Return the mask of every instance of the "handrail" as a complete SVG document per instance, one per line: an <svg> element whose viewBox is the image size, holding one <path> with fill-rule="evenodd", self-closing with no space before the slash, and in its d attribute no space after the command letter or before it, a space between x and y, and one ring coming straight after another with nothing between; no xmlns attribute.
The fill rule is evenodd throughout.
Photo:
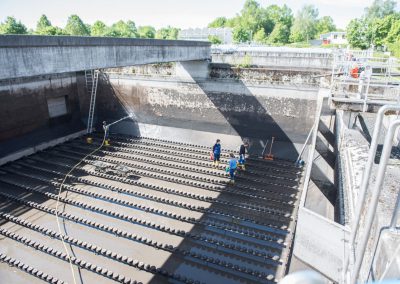
<svg viewBox="0 0 400 284"><path fill-rule="evenodd" d="M398 126L400 126L400 119L397 119L390 124L387 134L386 134L384 143L377 174L376 179L375 185L373 189L369 208L367 213L366 218L365 230L360 243L360 247L358 248L354 270L351 276L350 284L356 284L358 279L359 273L364 259L366 247L370 237L370 233L376 212L380 194L385 175L387 164L391 154L393 137Z"/></svg>
<svg viewBox="0 0 400 284"><path fill-rule="evenodd" d="M311 172L312 168L315 149L318 132L318 128L322 109L323 101L324 97L322 95L318 95L317 100L317 105L315 115L315 119L312 134L313 132L310 148L310 150L308 154L307 165L306 169L305 174L303 189L300 202L299 207L301 207L305 205L305 200L309 183L311 176Z"/></svg>
<svg viewBox="0 0 400 284"><path fill-rule="evenodd" d="M371 173L372 167L375 157L378 144L378 140L380 133L383 119L383 115L388 111L393 111L400 110L400 105L386 105L381 107L378 112L370 147L368 157L362 178L362 180L359 192L359 196L356 207L354 216L351 225L355 228L352 228L351 232L349 246L350 244L350 251L355 255L354 250L355 240L359 227L361 213L364 206L366 195ZM350 257L351 253L349 253L344 266L344 273L346 273L348 269L350 262Z"/></svg>
<svg viewBox="0 0 400 284"><path fill-rule="evenodd" d="M298 165L299 162L304 151L308 141L311 136L312 133L315 126L315 125L314 123L312 127L309 132L309 133L301 150L299 154L297 159L296 160L295 164Z"/></svg>

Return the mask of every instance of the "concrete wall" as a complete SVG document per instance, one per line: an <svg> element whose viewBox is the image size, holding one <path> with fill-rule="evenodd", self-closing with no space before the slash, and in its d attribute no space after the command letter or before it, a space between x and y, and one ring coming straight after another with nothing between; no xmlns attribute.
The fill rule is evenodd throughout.
<svg viewBox="0 0 400 284"><path fill-rule="evenodd" d="M188 76L193 68L179 65L174 68L168 66L168 75L161 71L154 74L149 74L149 68L135 69L134 73L130 70L107 74L100 83L98 98L98 116L111 120L119 118L129 111L134 113L138 123L152 124L161 126L212 132L219 134L233 135L265 141L273 136L279 141L289 143L303 143L311 127L314 118L317 89L313 82L307 85L307 78L301 88L297 83L298 77L303 72L263 70L250 70L234 71L225 65L225 70L220 66L212 66L208 69L197 65L193 78ZM256 80L257 84L251 81L256 77L261 78L265 77L276 78L273 80ZM229 74L236 73L241 79L232 79ZM286 75L292 79L287 79L284 83L280 82ZM305 78L310 75L303 73ZM188 72L182 72L182 68ZM206 76L213 73L211 77Z"/></svg>
<svg viewBox="0 0 400 284"><path fill-rule="evenodd" d="M256 66L275 67L299 67L313 69L323 69L330 70L332 67L332 55L328 52L323 53L307 52L307 48L302 52L276 51L260 52L262 51L244 51L228 53L212 53L212 62L217 63L225 63L235 65L246 65L248 64Z"/></svg>
<svg viewBox="0 0 400 284"><path fill-rule="evenodd" d="M4 80L0 81L0 141L9 140L37 130L51 129L64 124L68 124L77 126L81 125L80 110L77 87L77 78L75 73L67 73L69 74L50 75L35 77ZM51 98L62 97L66 97L67 114L59 117L50 118L47 103L47 99Z"/></svg>
<svg viewBox="0 0 400 284"><path fill-rule="evenodd" d="M61 73L92 69L107 68L161 62L196 60L210 59L210 42L140 39L116 38L78 37L64 36L28 36L2 35L0 39L0 79L34 76L46 74Z"/></svg>

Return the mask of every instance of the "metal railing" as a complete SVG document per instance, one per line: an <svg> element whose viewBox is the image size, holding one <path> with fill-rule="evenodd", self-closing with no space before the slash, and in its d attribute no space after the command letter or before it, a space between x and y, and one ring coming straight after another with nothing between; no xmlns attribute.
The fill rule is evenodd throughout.
<svg viewBox="0 0 400 284"><path fill-rule="evenodd" d="M394 134L394 130L399 124L399 120L392 122L390 126L384 143L384 147L378 171L378 175L375 184L374 190L372 191L373 197L370 202L371 206L368 212L366 227L361 245L361 247L357 248L355 246L355 241L359 230L362 212L365 205L369 182L371 177L371 173L378 145L378 141L381 131L383 118L386 113L390 111L400 111L400 105L387 105L380 108L378 112L373 134L366 164L362 178L360 189L359 198L355 210L355 214L351 224L352 226L349 243L350 252L346 258L343 270L345 274L349 272L351 276L351 280L350 283L355 283L357 280L361 266L365 253L366 244L370 238L369 234L372 224L374 215L376 211L376 207L386 168L388 158L389 158ZM352 257L355 264L353 269L349 270L350 261L350 257ZM399 203L394 211L399 210ZM391 223L396 222L397 219L392 219Z"/></svg>
<svg viewBox="0 0 400 284"><path fill-rule="evenodd" d="M315 127L316 127L316 123L314 123L305 141L299 154L297 159L296 160L295 165L298 165L300 161L304 151L312 134Z"/></svg>
<svg viewBox="0 0 400 284"><path fill-rule="evenodd" d="M350 238L350 250L354 256L354 250L355 240L358 232L360 219L365 200L367 193L368 185L370 180L372 167L373 165L377 149L379 136L380 136L383 117L386 112L400 110L400 106L388 106L388 105L380 108L378 112L373 134L369 151L368 157L364 171L361 183L359 197L355 210L355 214L352 223L354 227L352 228ZM345 273L348 269L350 261L350 253L349 256L346 260L344 267Z"/></svg>
<svg viewBox="0 0 400 284"><path fill-rule="evenodd" d="M349 97L351 102L363 103L363 112L367 111L370 95L371 88L383 88L382 95L384 95L386 89L395 88L400 89L400 60L390 57L373 57L372 51L345 51L341 50L333 53L333 58L331 82L331 94L329 99L330 103L335 95ZM358 73L351 73L356 71L355 67L360 68L368 68L368 72L364 72L362 76ZM350 91L351 86L357 87L357 92ZM391 98L386 96L380 98L394 100L397 98Z"/></svg>
<svg viewBox="0 0 400 284"><path fill-rule="evenodd" d="M371 193L371 198L369 207L367 212L365 225L363 234L356 254L355 263L353 270L350 276L350 284L355 284L357 283L361 267L363 263L366 252L367 245L370 238L370 234L371 230L378 204L380 194L384 180L385 175L388 161L389 160L392 148L392 143L395 133L396 129L400 126L400 118L391 123L388 129L383 146L382 155L381 155L375 183ZM398 210L395 208L395 212Z"/></svg>

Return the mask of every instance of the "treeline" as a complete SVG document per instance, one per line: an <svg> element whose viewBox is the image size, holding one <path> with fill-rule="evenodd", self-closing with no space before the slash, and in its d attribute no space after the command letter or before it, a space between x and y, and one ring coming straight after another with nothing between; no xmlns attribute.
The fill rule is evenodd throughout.
<svg viewBox="0 0 400 284"><path fill-rule="evenodd" d="M319 35L333 31L341 31L335 27L333 19L329 16L319 17L319 11L314 5L306 5L294 16L291 9L285 5L282 6L274 5L263 7L255 0L247 0L241 12L235 17L228 19L224 17L220 17L211 22L208 26L216 28L219 27L229 27L233 29L233 38L236 43L255 42L263 44L280 45L291 43L307 42L312 39L317 39ZM363 16L358 19L353 19L348 25L346 29L348 42L354 48L366 49L372 46L376 48L387 49L400 57L400 13L396 11L397 0L374 0L371 6L365 8ZM219 43L221 40L214 36L210 40L215 43Z"/></svg>
<svg viewBox="0 0 400 284"><path fill-rule="evenodd" d="M283 44L301 42L306 42L317 37L321 34L337 30L333 20L330 16L319 17L319 11L314 5L306 5L294 16L292 10L286 5L281 6L273 5L262 7L256 0L247 0L239 14L232 18L228 19L224 17L220 17L211 22L208 27L212 28L225 27L229 27L233 29L233 39L236 43L253 42L264 44Z"/></svg>
<svg viewBox="0 0 400 284"><path fill-rule="evenodd" d="M86 24L76 15L72 15L68 18L66 26L62 28L52 25L46 15L42 15L38 21L35 30L28 30L24 24L12 17L8 17L4 22L0 24L0 34L24 34L47 35L66 35L83 36L118 37L141 38L174 39L178 38L179 29L171 27L162 28L158 30L151 26L138 26L137 28L133 21L123 21L121 20L108 27L103 21L97 21L92 25Z"/></svg>
<svg viewBox="0 0 400 284"><path fill-rule="evenodd" d="M347 25L347 37L351 46L362 49L366 49L372 46L379 49L387 49L392 52L395 56L400 57L400 13L395 10L396 8L397 1L391 0L375 0L372 6L365 9L365 14L360 18L354 19Z"/></svg>
<svg viewBox="0 0 400 284"><path fill-rule="evenodd" d="M314 5L305 5L294 15L291 9L287 6L271 5L263 7L255 0L247 0L239 14L232 18L219 17L207 25L212 28L229 27L233 29L233 38L236 43L256 42L261 44L278 45L284 45L292 43L303 43L307 45L309 40L316 39L322 34L338 30L333 20L330 16L319 17L319 10ZM151 26L141 26L137 27L133 21L119 21L108 27L103 21L97 21L92 25L86 24L76 15L71 15L64 28L53 26L46 16L42 15L38 21L35 30L28 30L26 26L12 17L8 17L4 22L0 23L0 34L23 34L56 35L99 36L168 39L177 39L179 29L171 27L162 28L158 30ZM400 56L400 13L396 11L397 0L374 0L371 6L366 8L361 18L353 19L346 28L349 44L354 48L366 49L372 46L393 52L396 56ZM221 39L216 36L212 36L208 39L214 43L221 43Z"/></svg>

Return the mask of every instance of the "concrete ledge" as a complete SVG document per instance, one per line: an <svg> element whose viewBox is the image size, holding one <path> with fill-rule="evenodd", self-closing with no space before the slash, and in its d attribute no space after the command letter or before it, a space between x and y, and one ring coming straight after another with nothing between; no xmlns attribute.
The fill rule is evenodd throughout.
<svg viewBox="0 0 400 284"><path fill-rule="evenodd" d="M103 37L68 36L51 36L29 35L0 35L0 47L34 47L57 46L201 46L210 47L212 43L203 41L168 40L154 39L125 38Z"/></svg>
<svg viewBox="0 0 400 284"><path fill-rule="evenodd" d="M359 112L363 111L364 104L364 100L362 99L348 98L343 98L333 97L331 100L331 107L334 108L341 110L348 111L352 111ZM377 113L378 109L384 105L396 105L398 101L380 100L367 100L367 112Z"/></svg>
<svg viewBox="0 0 400 284"><path fill-rule="evenodd" d="M204 42L164 40L144 39L116 38L39 36L0 36L0 79L14 78L81 71L92 69L100 69L166 62L201 60L206 60L210 58L210 42Z"/></svg>
<svg viewBox="0 0 400 284"><path fill-rule="evenodd" d="M86 134L86 130L83 130L60 138L59 138L43 143L33 146L11 154L0 159L0 166L9 162L17 160L23 157L28 156L35 153L57 145L76 138Z"/></svg>

